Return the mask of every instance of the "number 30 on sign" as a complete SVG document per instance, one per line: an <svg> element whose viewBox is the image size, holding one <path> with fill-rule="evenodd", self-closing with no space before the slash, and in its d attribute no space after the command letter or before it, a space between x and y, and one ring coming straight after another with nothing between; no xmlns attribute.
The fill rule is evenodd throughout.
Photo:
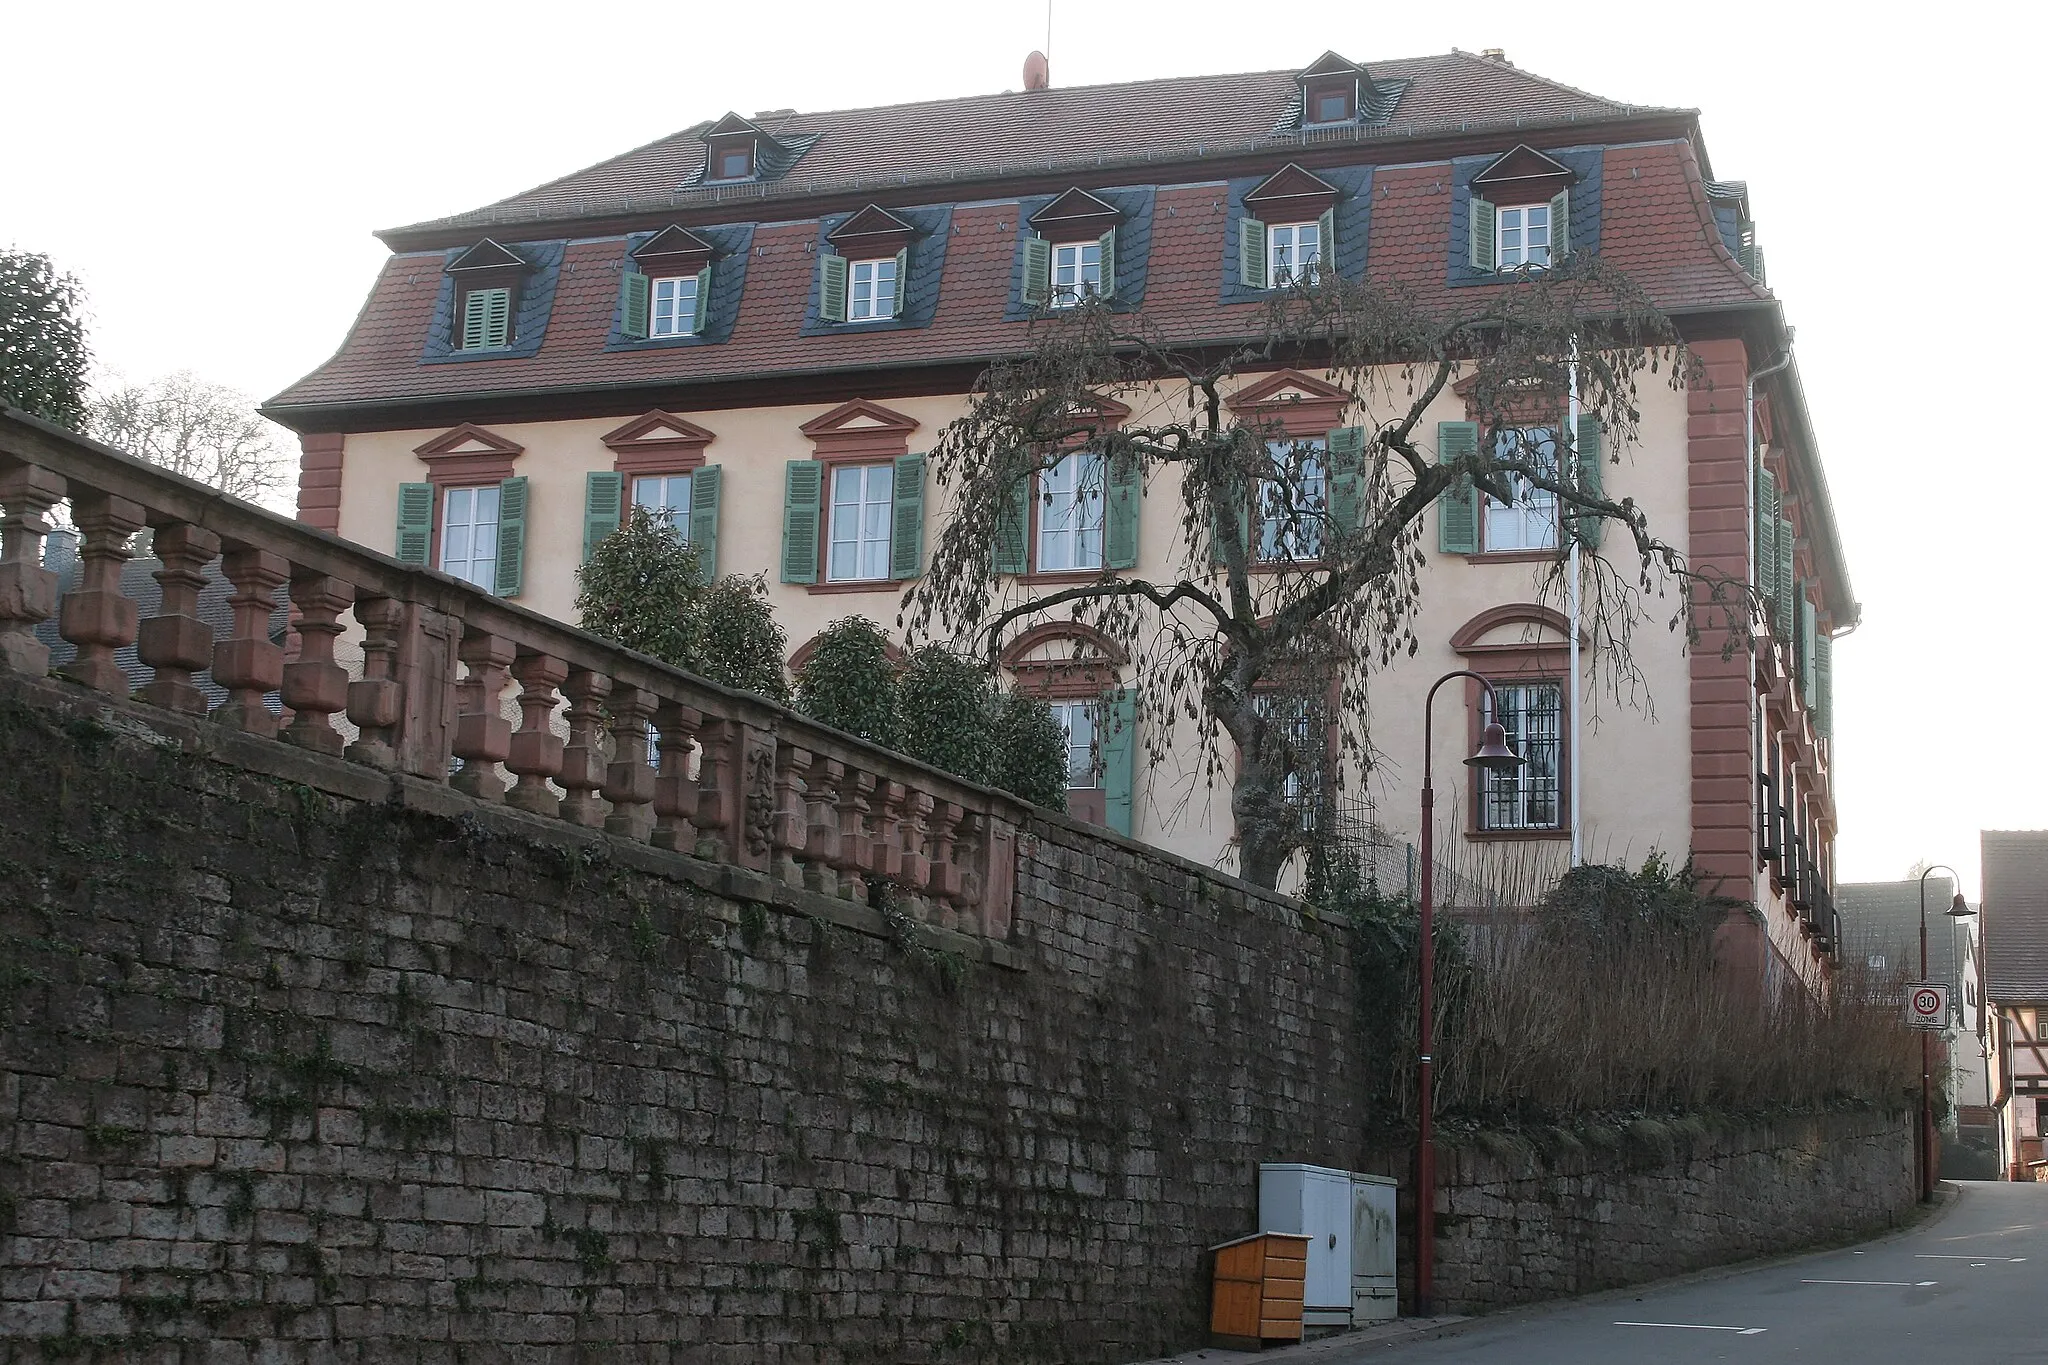
<svg viewBox="0 0 2048 1365"><path fill-rule="evenodd" d="M1906 1017L1910 1026L1921 1029L1939 1030L1947 1026L1949 1015L1949 990L1947 984L1923 982L1908 984L1906 999Z"/></svg>

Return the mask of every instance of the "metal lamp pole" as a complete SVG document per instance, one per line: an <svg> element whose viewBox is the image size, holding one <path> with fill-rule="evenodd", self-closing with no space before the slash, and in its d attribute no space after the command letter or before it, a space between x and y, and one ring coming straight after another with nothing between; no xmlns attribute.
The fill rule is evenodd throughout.
<svg viewBox="0 0 2048 1365"><path fill-rule="evenodd" d="M1430 1316L1433 1292L1435 1156L1433 1128L1433 926L1434 904L1433 812L1434 798L1431 771L1433 752L1433 702L1439 688L1456 677L1477 681L1486 694L1489 715L1497 713L1492 685L1477 672L1456 669L1435 681L1425 700L1425 745L1421 801L1420 994L1418 1092L1419 1122L1417 1165L1417 1242L1416 1311L1419 1316ZM1478 751L1464 762L1470 767L1509 772L1526 762L1507 745L1503 727L1496 721L1488 721Z"/></svg>
<svg viewBox="0 0 2048 1365"><path fill-rule="evenodd" d="M1934 1130L1931 1103L1931 1029L1921 1032L1921 1097L1919 1121L1918 1150L1921 1172L1921 1202L1932 1202L1935 1185L1934 1156ZM1957 888L1947 915L1957 920L1973 915L1960 890L1960 875L1948 865L1934 865L1924 870L1919 879L1919 979L1926 982L1928 970L1928 942L1926 892L1926 878L1936 870L1949 872Z"/></svg>

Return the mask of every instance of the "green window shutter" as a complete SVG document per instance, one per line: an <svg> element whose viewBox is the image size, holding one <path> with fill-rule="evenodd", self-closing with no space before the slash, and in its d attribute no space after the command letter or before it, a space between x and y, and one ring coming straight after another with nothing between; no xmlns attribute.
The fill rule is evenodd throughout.
<svg viewBox="0 0 2048 1365"><path fill-rule="evenodd" d="M813 460L788 461L785 466L785 500L780 581L795 584L808 584L817 582L820 532L820 512L823 466Z"/></svg>
<svg viewBox="0 0 2048 1365"><path fill-rule="evenodd" d="M1334 537L1356 535L1362 528L1364 492L1364 466L1365 433L1362 425L1331 429L1327 435L1329 494L1328 520Z"/></svg>
<svg viewBox="0 0 2048 1365"><path fill-rule="evenodd" d="M1439 498L1439 548L1441 552L1470 554L1479 552L1478 491L1469 475L1461 475ZM1476 454L1479 430L1476 421L1439 422L1438 431L1439 465L1447 465Z"/></svg>
<svg viewBox="0 0 2048 1365"><path fill-rule="evenodd" d="M647 276L629 268L622 274L621 289L621 331L624 336L634 339L646 339L649 329L650 293L651 282Z"/></svg>
<svg viewBox="0 0 2048 1365"><path fill-rule="evenodd" d="M494 591L501 597L518 597L523 589L524 553L528 512L528 480L522 476L501 481L498 532L498 550Z"/></svg>
<svg viewBox="0 0 2048 1365"><path fill-rule="evenodd" d="M1817 631L1816 610L1806 595L1806 585L1802 580L1796 587L1795 607L1798 617L1798 675L1802 699L1809 709L1814 707L1816 700L1815 650Z"/></svg>
<svg viewBox="0 0 2048 1365"><path fill-rule="evenodd" d="M510 290L502 288L481 291L486 301L483 328L484 335L481 344L486 349L502 348L509 344L510 314Z"/></svg>
<svg viewBox="0 0 2048 1365"><path fill-rule="evenodd" d="M908 454L894 460L890 568L891 578L901 580L916 578L922 571L922 545L924 529L924 494L926 457L922 454Z"/></svg>
<svg viewBox="0 0 2048 1365"><path fill-rule="evenodd" d="M1778 498L1774 475L1759 462L1755 468L1754 517L1754 586L1766 601L1773 595L1768 588L1775 581L1776 567L1775 532L1778 514Z"/></svg>
<svg viewBox="0 0 2048 1365"><path fill-rule="evenodd" d="M588 563L599 543L617 530L621 522L624 486L624 475L609 471L595 471L586 474L586 496L583 562Z"/></svg>
<svg viewBox="0 0 2048 1365"><path fill-rule="evenodd" d="M1832 637L1821 632L1817 637L1814 649L1816 689L1814 712L1816 726L1822 735L1832 737Z"/></svg>
<svg viewBox="0 0 2048 1365"><path fill-rule="evenodd" d="M1777 559L1774 592L1777 628L1781 639L1790 641L1795 626L1792 603L1795 554L1795 539L1792 523L1780 513L1774 538Z"/></svg>
<svg viewBox="0 0 2048 1365"><path fill-rule="evenodd" d="M840 323L846 321L849 261L842 256L827 253L819 258L819 317L822 322Z"/></svg>
<svg viewBox="0 0 2048 1365"><path fill-rule="evenodd" d="M1336 268L1336 214L1334 204L1318 218L1318 250L1319 256L1318 273L1326 269L1334 275Z"/></svg>
<svg viewBox="0 0 2048 1365"><path fill-rule="evenodd" d="M693 471L691 477L691 502L689 516L689 539L699 556L700 582L709 583L717 576L717 542L722 489L721 466L707 465Z"/></svg>
<svg viewBox="0 0 2048 1365"><path fill-rule="evenodd" d="M1099 237L1100 282L1099 295L1106 299L1115 297L1116 287L1116 230L1113 226Z"/></svg>
<svg viewBox="0 0 2048 1365"><path fill-rule="evenodd" d="M458 348L465 350L481 349L485 346L486 328L488 309L487 290L470 290L463 297L462 318Z"/></svg>
<svg viewBox="0 0 2048 1365"><path fill-rule="evenodd" d="M1032 236L1025 239L1023 245L1023 276L1021 290L1023 304L1030 306L1043 306L1049 301L1051 244L1042 237Z"/></svg>
<svg viewBox="0 0 2048 1365"><path fill-rule="evenodd" d="M1567 188L1561 191L1550 200L1550 220L1551 224L1550 251L1552 262L1562 260L1570 252L1570 196Z"/></svg>
<svg viewBox="0 0 2048 1365"><path fill-rule="evenodd" d="M1131 689L1119 689L1105 695L1099 733L1105 803L1105 822L1108 828L1127 837L1133 834L1134 793L1136 761L1135 724L1135 696Z"/></svg>
<svg viewBox="0 0 2048 1365"><path fill-rule="evenodd" d="M405 563L424 566L429 563L436 490L431 483L400 483L398 493L395 557Z"/></svg>
<svg viewBox="0 0 2048 1365"><path fill-rule="evenodd" d="M1468 203L1468 245L1469 261L1472 269L1491 272L1497 267L1496 233L1497 221L1495 206L1475 194L1470 196Z"/></svg>
<svg viewBox="0 0 2048 1365"><path fill-rule="evenodd" d="M910 251L908 245L897 252L892 317L899 318L903 316L910 265Z"/></svg>
<svg viewBox="0 0 2048 1365"><path fill-rule="evenodd" d="M994 571L998 574L1020 575L1029 571L1028 546L1032 499L1035 491L1035 475L1026 475L1013 485L1005 506L999 511L994 544Z"/></svg>
<svg viewBox="0 0 2048 1365"><path fill-rule="evenodd" d="M1246 217L1238 219L1240 282L1247 287L1262 290L1270 287L1266 224L1254 218Z"/></svg>
<svg viewBox="0 0 2048 1365"><path fill-rule="evenodd" d="M1140 518L1143 487L1142 468L1136 456L1124 455L1108 461L1105 477L1105 557L1108 567L1114 569L1134 569L1138 563Z"/></svg>
<svg viewBox="0 0 2048 1365"><path fill-rule="evenodd" d="M708 262L697 274L697 291L688 334L701 336L706 330L711 304L712 268Z"/></svg>
<svg viewBox="0 0 2048 1365"><path fill-rule="evenodd" d="M1602 427L1598 416L1588 413L1580 413L1577 426L1576 474L1579 491L1601 497L1604 493L1604 452ZM1576 523L1581 543L1591 549L1598 550L1606 519L1589 514L1577 518Z"/></svg>

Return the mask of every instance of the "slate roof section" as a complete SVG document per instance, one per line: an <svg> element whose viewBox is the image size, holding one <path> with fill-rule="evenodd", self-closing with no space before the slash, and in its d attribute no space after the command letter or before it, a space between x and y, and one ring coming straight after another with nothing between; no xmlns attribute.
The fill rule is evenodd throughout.
<svg viewBox="0 0 2048 1365"><path fill-rule="evenodd" d="M1986 992L1987 998L1998 1004L2027 1003L2048 1004L2048 830L1981 832Z"/></svg>
<svg viewBox="0 0 2048 1365"><path fill-rule="evenodd" d="M704 166L706 122L476 210L389 230L387 238L435 228L530 223L837 189L964 180L1070 165L1176 160L1224 150L1396 139L1472 128L1534 126L1682 111L1633 106L1600 97L1472 53L1453 53L1364 63L1374 77L1377 121L1327 130L1295 131L1300 94L1296 70L1185 77L993 94L852 110L770 116L753 121L777 140L805 141L800 161L763 183L696 186Z"/></svg>
<svg viewBox="0 0 2048 1365"><path fill-rule="evenodd" d="M1919 967L1920 887L1918 880L1838 884L1834 899L1842 921L1843 959L1853 964L1865 964L1873 954L1885 957L1884 973L1902 973L1917 980ZM1956 889L1951 878L1937 874L1927 878L1928 979L1961 985L1956 968L1959 949L1966 953L1964 933L1977 921L1963 921L1964 929L1947 915Z"/></svg>
<svg viewBox="0 0 2048 1365"><path fill-rule="evenodd" d="M929 327L860 334L803 335L815 267L817 217L764 224L753 233L743 299L725 344L606 351L617 302L622 238L570 240L565 252L543 349L533 357L495 356L455 366L418 363L441 281L442 251L392 256L349 336L332 359L264 406L287 425L304 425L293 409L447 398L490 404L494 395L559 389L652 390L640 406L688 407L691 386L772 374L785 383L816 375L948 362L976 362L1029 347L1032 322L1004 320L1013 282L1019 201L986 201L954 208L940 295ZM1609 147L1603 157L1601 253L1671 312L1762 304L1772 297L1742 270L1721 240L1691 144L1677 140ZM1256 337L1265 318L1263 303L1218 305L1226 264L1228 186L1214 183L1161 188L1155 196L1143 298L1146 318L1172 340ZM1470 306L1497 285L1450 290L1446 271L1453 221L1450 161L1376 169L1365 270L1376 281L1406 287L1424 302ZM1556 136L1535 136L1531 144L1556 148Z"/></svg>

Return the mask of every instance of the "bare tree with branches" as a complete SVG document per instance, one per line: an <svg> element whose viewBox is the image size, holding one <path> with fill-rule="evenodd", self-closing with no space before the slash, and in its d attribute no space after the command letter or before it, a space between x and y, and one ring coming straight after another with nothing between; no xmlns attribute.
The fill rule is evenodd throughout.
<svg viewBox="0 0 2048 1365"><path fill-rule="evenodd" d="M282 429L259 415L250 396L183 371L143 384L119 383L94 393L87 406L88 434L128 453L241 498L260 503L274 499L289 487L292 463L282 442Z"/></svg>
<svg viewBox="0 0 2048 1365"><path fill-rule="evenodd" d="M1368 676L1420 647L1413 623L1423 584L1423 513L1448 492L1469 488L1506 502L1534 488L1555 498L1564 530L1544 591L1563 585L1569 538L1581 541L1584 627L1615 676L1635 676L1629 637L1650 596L1675 597L1670 623L1695 639L1710 616L1739 636L1753 610L1744 585L1694 573L1629 498L1610 499L1560 451L1568 372L1576 374L1581 410L1600 420L1610 461L1638 437L1640 383L1660 373L1676 388L1694 373L1674 327L1628 279L1588 255L1438 307L1390 287L1326 276L1275 297L1256 341L1226 346L1167 336L1142 317L1094 303L1046 316L1029 353L991 366L929 457L950 510L927 573L906 595L901 623L912 638L944 637L996 656L1021 628L1062 619L1094 628L1130 655L1138 715L1165 722L1144 727L1146 757L1163 762L1183 721L1200 732L1205 781L1228 780L1240 875L1269 888L1308 838L1301 801L1304 782L1322 782L1326 741L1301 708L1273 700L1337 695L1341 754L1371 767ZM1000 546L1022 537L1016 492L1075 452L1094 454L1099 497L1176 497L1177 535L1164 580L1106 567L1088 580L1038 586L998 571ZM1247 374L1301 368L1340 388L1363 421L1340 450L1234 420L1227 399ZM1468 450L1437 450L1424 416L1453 383L1476 414L1479 437ZM1113 427L1098 416L1105 396L1132 403L1131 419ZM1598 529L1610 521L1620 529L1603 552Z"/></svg>

